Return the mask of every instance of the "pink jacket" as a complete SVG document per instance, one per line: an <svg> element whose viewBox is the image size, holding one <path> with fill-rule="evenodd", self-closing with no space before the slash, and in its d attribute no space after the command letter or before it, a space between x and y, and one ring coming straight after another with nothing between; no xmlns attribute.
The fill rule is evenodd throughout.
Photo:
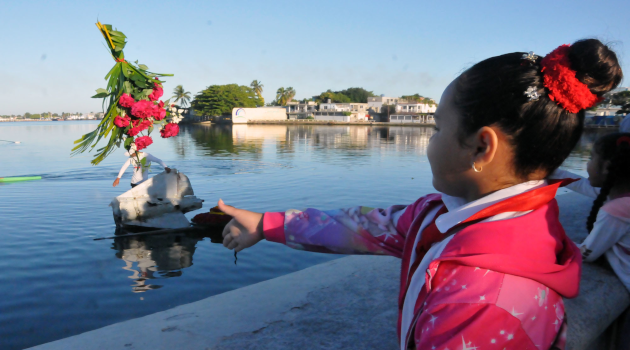
<svg viewBox="0 0 630 350"><path fill-rule="evenodd" d="M492 205L469 220L470 225L455 234L435 238L429 251L419 255L416 250L418 231L427 213L443 205L440 195L427 195L409 206L393 206L385 210L362 207L328 211L309 209L303 211L291 210L284 213L265 213L263 221L265 237L269 240L285 244L293 248L312 251L347 254L375 254L390 255L402 258L398 328L402 349L410 348L427 349L537 349L564 348L566 321L562 297L575 297L578 291L581 262L579 250L566 236L558 218L558 205L553 197L559 183ZM507 220L487 222L478 222L483 218L514 210L517 206L521 210L534 210L527 214ZM429 266L425 271L409 275L410 266Z"/></svg>

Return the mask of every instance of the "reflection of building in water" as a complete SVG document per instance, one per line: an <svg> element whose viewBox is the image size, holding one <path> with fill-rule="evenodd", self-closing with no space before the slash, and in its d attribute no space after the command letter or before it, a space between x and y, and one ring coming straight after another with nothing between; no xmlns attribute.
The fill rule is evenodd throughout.
<svg viewBox="0 0 630 350"><path fill-rule="evenodd" d="M388 129L389 137L393 142L397 151L406 150L412 150L416 153L423 155L426 155L426 151L431 137L436 131L430 127L391 127L386 129Z"/></svg>
<svg viewBox="0 0 630 350"><path fill-rule="evenodd" d="M192 257L196 248L196 244L203 238L196 238L183 235L161 235L159 236L131 237L127 238L124 237L116 238L114 244L114 249L117 250L116 257L122 259L125 263L124 269L133 273L128 278L133 279L135 283L132 287L132 292L143 292L152 289L161 288L161 285L155 285L147 283L147 280L162 278L176 277L182 275L182 269L192 266Z"/></svg>
<svg viewBox="0 0 630 350"><path fill-rule="evenodd" d="M429 139L435 133L432 127L377 126L357 125L328 125L324 126L310 125L236 125L189 125L182 128L184 135L211 155L227 152L237 154L242 152L250 153L257 157L262 156L263 145L267 144L272 150L275 143L275 151L290 154L297 147L312 145L320 146L319 151L330 149L375 149L404 151L419 154L425 154Z"/></svg>
<svg viewBox="0 0 630 350"><path fill-rule="evenodd" d="M424 155L430 138L434 133L434 129L429 127L382 127L360 126L289 126L287 129L287 144L299 143L315 144L327 149L361 149L366 148L385 149L383 150L394 148L398 151L410 151Z"/></svg>
<svg viewBox="0 0 630 350"><path fill-rule="evenodd" d="M278 141L286 141L287 125L253 125L241 124L241 125L232 125L232 138L234 143L237 144L247 143L252 144L262 145L266 139L273 142Z"/></svg>

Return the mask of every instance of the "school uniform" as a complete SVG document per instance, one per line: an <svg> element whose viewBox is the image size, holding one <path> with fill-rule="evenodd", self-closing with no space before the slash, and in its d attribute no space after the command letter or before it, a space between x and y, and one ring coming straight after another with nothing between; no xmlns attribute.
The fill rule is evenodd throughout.
<svg viewBox="0 0 630 350"><path fill-rule="evenodd" d="M430 194L407 206L399 205L383 209L363 207L324 211L315 209L293 210L277 213L264 213L263 231L267 240L281 243L296 249L327 253L392 255L402 259L399 301L398 333L401 349L501 349L505 348L532 349L565 348L566 320L562 297L574 298L578 294L581 264L580 252L576 245L568 239L558 219L558 205L554 198L557 188L565 182L540 180L527 182L498 191L472 202L442 194Z"/></svg>
<svg viewBox="0 0 630 350"><path fill-rule="evenodd" d="M600 208L592 230L583 242L579 246L584 261L592 262L604 255L610 266L624 285L630 292L630 193L618 198L608 201ZM564 170L557 170L550 177L555 178L572 178L578 180L565 187L569 189L595 199L601 190L590 185L588 179Z"/></svg>

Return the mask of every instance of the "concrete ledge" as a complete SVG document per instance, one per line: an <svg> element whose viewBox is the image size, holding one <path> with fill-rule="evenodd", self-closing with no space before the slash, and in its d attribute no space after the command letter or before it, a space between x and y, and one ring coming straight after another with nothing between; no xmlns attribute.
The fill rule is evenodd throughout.
<svg viewBox="0 0 630 350"><path fill-rule="evenodd" d="M335 260L284 276L239 289L165 311L120 323L32 348L41 350L64 349L302 349L397 349L396 333L398 277L400 266L399 260L391 257L353 256Z"/></svg>
<svg viewBox="0 0 630 350"><path fill-rule="evenodd" d="M123 322L68 338L35 347L34 349L278 349L397 349L396 325L400 262L396 258L371 256L352 256L335 260L287 275L144 317ZM592 264L584 264L579 298L566 301L569 326L567 350L601 349L601 336L609 326L630 304L630 296L613 272ZM581 241L586 234L584 223L591 204L590 199L574 194L568 194L557 197L561 207L561 221L574 240Z"/></svg>

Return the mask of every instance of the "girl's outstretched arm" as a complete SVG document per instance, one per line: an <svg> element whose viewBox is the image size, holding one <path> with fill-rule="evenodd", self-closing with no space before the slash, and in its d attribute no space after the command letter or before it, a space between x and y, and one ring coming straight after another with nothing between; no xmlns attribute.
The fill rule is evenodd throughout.
<svg viewBox="0 0 630 350"><path fill-rule="evenodd" d="M600 193L600 189L595 187L591 186L589 180L578 175L565 170L557 169L548 177L551 179L564 179L568 178L575 179L580 179L566 186L565 187L571 190L592 198L596 198Z"/></svg>
<svg viewBox="0 0 630 350"><path fill-rule="evenodd" d="M428 196L409 206L399 205L384 209L361 207L323 211L310 208L303 211L293 210L276 213L256 213L230 207L219 201L219 209L235 218L223 229L224 245L228 248L238 251L253 245L263 239L285 244L295 249L327 253L350 254L366 254L389 255L401 257L407 233L412 223L421 211L426 210Z"/></svg>

